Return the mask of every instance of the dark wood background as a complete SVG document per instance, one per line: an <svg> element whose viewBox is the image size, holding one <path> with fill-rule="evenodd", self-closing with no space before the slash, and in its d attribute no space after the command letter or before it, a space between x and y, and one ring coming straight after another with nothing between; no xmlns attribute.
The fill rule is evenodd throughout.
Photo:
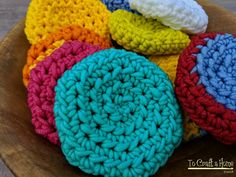
<svg viewBox="0 0 236 177"><path fill-rule="evenodd" d="M38 176L36 177L58 176L57 174L70 177L75 176L89 176L82 173L78 170L69 166L63 158L59 149L50 144L45 140L34 134L30 124L29 113L26 107L25 90L21 81L21 69L24 63L26 52L29 46L26 40L23 31L23 20L10 32L0 45L0 75L1 79L0 86L0 95L2 101L0 103L0 152L2 160L0 158L0 177L15 177L13 176L25 177ZM193 176L198 177L213 176L217 177L224 176L236 176L235 174L225 174L222 172L187 172L187 159L193 159L202 158L206 160L211 157L216 159L223 157L227 160L236 160L236 151L235 146L225 146L214 140L210 136L182 145L177 150L166 166L159 171L158 176L170 177L181 176ZM4 35L19 19L24 17L29 0L0 0L0 40ZM223 19L222 14L227 12L222 10L219 14L215 11L217 18L212 18L215 14L211 14L211 24L208 26L218 32L223 29L227 32L236 32L235 19L233 24L228 23L226 19L225 25L227 24L225 28L219 25L224 25ZM210 0L232 10L236 12L236 0ZM227 20L232 15L223 15ZM37 149L42 145L46 145L41 149ZM25 128L30 130L21 132ZM58 169L61 172L53 172ZM46 163L51 161L52 165ZM218 27L214 27L217 23ZM55 156L51 157L53 153ZM62 171L64 169L69 171ZM34 144L40 145L39 147ZM59 162L54 162L56 160Z"/></svg>

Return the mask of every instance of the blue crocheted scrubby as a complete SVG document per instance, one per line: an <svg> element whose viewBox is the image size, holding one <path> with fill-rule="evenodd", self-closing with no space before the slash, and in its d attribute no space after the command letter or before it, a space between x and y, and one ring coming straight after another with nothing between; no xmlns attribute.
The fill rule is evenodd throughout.
<svg viewBox="0 0 236 177"><path fill-rule="evenodd" d="M55 89L56 93L54 109L56 125L61 143L62 150L70 164L78 167L86 173L108 177L146 177L155 173L160 167L164 165L175 149L181 142L183 131L181 113L175 97L172 85L166 74L158 67L145 58L134 53L123 50L109 49L91 55L75 65L72 69L65 72Z"/></svg>
<svg viewBox="0 0 236 177"><path fill-rule="evenodd" d="M222 35L218 34L216 38L212 39L206 38L205 41L207 41L207 45L203 46L199 45L198 48L201 50L197 56L197 63L192 72L198 71L199 76L199 83L204 85L208 94L212 95L218 102L222 104L226 107L235 111L236 109L236 38L230 34L226 34Z"/></svg>
<svg viewBox="0 0 236 177"><path fill-rule="evenodd" d="M102 2L106 5L108 9L112 12L119 9L123 9L128 11L132 11L129 4L129 0L102 0Z"/></svg>

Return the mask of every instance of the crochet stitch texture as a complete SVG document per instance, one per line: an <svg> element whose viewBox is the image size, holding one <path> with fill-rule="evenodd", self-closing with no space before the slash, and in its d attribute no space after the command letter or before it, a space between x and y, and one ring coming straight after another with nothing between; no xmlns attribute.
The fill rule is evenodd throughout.
<svg viewBox="0 0 236 177"><path fill-rule="evenodd" d="M102 2L106 5L108 9L112 12L119 9L123 9L129 11L133 11L130 9L129 0L102 0Z"/></svg>
<svg viewBox="0 0 236 177"><path fill-rule="evenodd" d="M176 71L178 63L179 55L167 55L163 56L154 56L150 57L150 61L151 61L158 65L169 77L172 82L173 83L174 83L176 76ZM186 112L183 112L184 127L184 131L183 140L185 141L189 141L196 138L203 136L207 133L203 130L192 121L189 117Z"/></svg>
<svg viewBox="0 0 236 177"><path fill-rule="evenodd" d="M151 61L158 65L169 77L172 82L173 83L174 83L176 75L176 71L179 57L179 55L165 55L161 56L152 56L150 57L150 61Z"/></svg>
<svg viewBox="0 0 236 177"><path fill-rule="evenodd" d="M41 40L46 38L48 34L52 33L62 27L70 25L78 25L80 26L96 32L98 34L106 38L109 38L108 21L111 13L109 12L104 4L98 0L32 0L28 8L25 25L26 25L25 30L26 35L31 44L35 44Z"/></svg>
<svg viewBox="0 0 236 177"><path fill-rule="evenodd" d="M32 122L35 128L35 132L45 137L51 142L55 144L59 144L59 140L55 126L53 109L55 92L53 88L57 85L57 81L61 76L65 70L70 69L73 65L89 55L101 49L99 46L95 46L90 44L76 41L71 41L66 43L58 49L53 52L50 56L46 57L43 61L38 63L36 67L31 71L29 83L28 88L28 105L31 111L32 115Z"/></svg>
<svg viewBox="0 0 236 177"><path fill-rule="evenodd" d="M146 17L148 18L152 18L156 19L161 22L165 25L170 27L176 30L182 30L188 33L194 34L201 33L205 32L207 28L208 22L208 17L207 15L201 6L194 0L129 0L131 8L136 10Z"/></svg>
<svg viewBox="0 0 236 177"><path fill-rule="evenodd" d="M70 164L78 167L86 173L108 177L112 176L135 177L146 177L155 173L159 168L165 164L168 158L181 141L183 131L180 110L174 95L172 85L167 76L163 71L154 64L145 58L134 53L115 49L108 49L96 53L88 57L68 71L58 80L58 84L55 89L56 93L54 108L56 124L63 152Z"/></svg>
<svg viewBox="0 0 236 177"><path fill-rule="evenodd" d="M140 15L131 13L124 10L118 10L113 12L110 18L109 23L109 27L112 38L120 45L124 47L125 49L134 51L142 54L149 55L172 54L178 54L188 45L189 41L189 37L185 34L180 31L177 31L163 25L155 20L151 19L147 19Z"/></svg>
<svg viewBox="0 0 236 177"><path fill-rule="evenodd" d="M189 113L190 117L194 122L217 138L220 141L227 144L232 144L236 142L236 114L235 107L236 99L235 95L236 91L236 60L235 56L236 50L236 39L234 35L226 34L208 33L210 34L204 34L194 37L188 48L185 49L180 58L177 70L177 77L175 82L176 88L176 93L185 111Z"/></svg>
<svg viewBox="0 0 236 177"><path fill-rule="evenodd" d="M49 34L47 38L43 40L42 40L38 43L31 46L28 52L27 57L27 61L24 67L22 72L23 74L23 82L26 87L28 84L30 71L36 66L38 62L43 60L45 57L50 55L54 50L58 48L66 41L72 40L76 40L92 44L93 45L98 45L103 49L111 47L111 41L108 39L104 38L92 31L81 27L76 25L73 25L62 28L54 33Z"/></svg>

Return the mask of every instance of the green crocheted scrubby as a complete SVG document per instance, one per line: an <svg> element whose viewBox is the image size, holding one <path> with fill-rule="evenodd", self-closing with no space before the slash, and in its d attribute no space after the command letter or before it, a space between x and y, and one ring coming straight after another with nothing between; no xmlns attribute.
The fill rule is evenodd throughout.
<svg viewBox="0 0 236 177"><path fill-rule="evenodd" d="M155 173L160 167L164 165L175 149L180 144L183 133L181 114L177 103L171 83L166 74L158 67L145 58L134 53L123 50L111 49L107 49L96 53L86 58L69 70L65 72L55 89L56 93L54 109L55 115L56 125L61 143L62 150L70 164L78 167L87 173L95 175L101 175L107 177L146 177Z"/></svg>

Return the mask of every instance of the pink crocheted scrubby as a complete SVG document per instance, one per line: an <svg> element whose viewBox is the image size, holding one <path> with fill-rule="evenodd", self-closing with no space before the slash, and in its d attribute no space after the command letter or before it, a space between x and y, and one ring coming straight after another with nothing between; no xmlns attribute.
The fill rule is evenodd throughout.
<svg viewBox="0 0 236 177"><path fill-rule="evenodd" d="M71 69L74 64L78 62L97 51L101 50L99 46L95 46L87 43L76 41L70 41L65 43L59 48L53 52L50 56L46 57L42 62L38 63L36 67L31 71L28 89L28 105L31 111L32 115L32 122L35 128L35 132L47 138L51 142L55 144L60 144L55 126L54 116L53 112L54 100L55 93L54 88L56 85L58 80L66 70Z"/></svg>

